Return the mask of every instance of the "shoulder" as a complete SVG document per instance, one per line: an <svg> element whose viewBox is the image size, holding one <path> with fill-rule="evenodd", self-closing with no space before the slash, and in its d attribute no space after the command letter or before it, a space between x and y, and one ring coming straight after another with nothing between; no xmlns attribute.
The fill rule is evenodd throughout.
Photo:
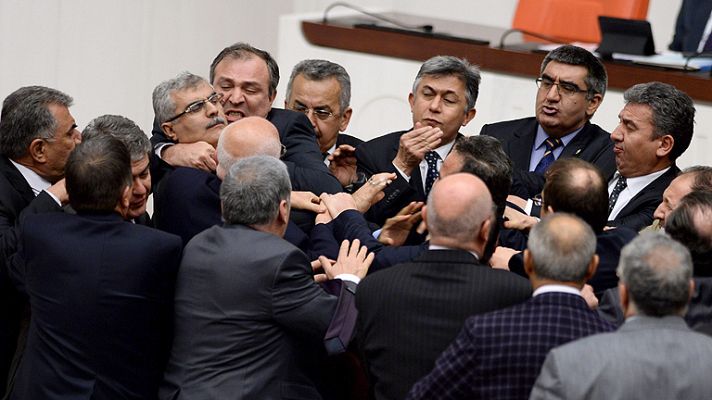
<svg viewBox="0 0 712 400"><path fill-rule="evenodd" d="M336 145L347 144L352 146L357 147L363 143L364 143L364 141L358 138L348 134L339 133L337 137L337 140Z"/></svg>
<svg viewBox="0 0 712 400"><path fill-rule="evenodd" d="M522 130L531 130L535 128L537 124L536 117L528 117L519 119L498 122L484 125L480 133L486 135L493 136L499 139L507 139L511 137L516 133Z"/></svg>
<svg viewBox="0 0 712 400"><path fill-rule="evenodd" d="M373 148L377 148L384 145L388 144L397 143L400 139L400 137L405 133L409 131L404 130L388 133L365 142L360 147Z"/></svg>

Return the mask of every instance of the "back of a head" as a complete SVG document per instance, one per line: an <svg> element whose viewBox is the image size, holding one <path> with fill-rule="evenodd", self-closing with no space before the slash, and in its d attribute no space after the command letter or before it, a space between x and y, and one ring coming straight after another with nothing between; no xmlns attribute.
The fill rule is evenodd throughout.
<svg viewBox="0 0 712 400"><path fill-rule="evenodd" d="M227 172L235 162L242 158L254 156L268 156L276 158L280 157L282 149L278 131L274 125L267 119L253 116L243 118L228 125L223 130L218 141L217 150L218 163L221 169Z"/></svg>
<svg viewBox="0 0 712 400"><path fill-rule="evenodd" d="M592 99L595 94L605 95L607 84L607 73L605 67L597 57L587 50L573 45L563 45L549 52L543 61L540 70L540 75L544 71L547 65L552 61L568 65L579 66L586 68L588 72L584 81L588 88L586 96L588 100Z"/></svg>
<svg viewBox="0 0 712 400"><path fill-rule="evenodd" d="M77 212L109 212L115 210L121 200L123 191L132 184L131 162L128 150L122 142L111 136L104 136L100 135L84 141L77 145L69 157L66 166L66 187L70 200L71 205Z"/></svg>
<svg viewBox="0 0 712 400"><path fill-rule="evenodd" d="M665 221L665 232L689 249L694 263L694 276L712 276L712 269L709 265L712 261L712 191L692 191L684 197L673 211L667 217Z"/></svg>
<svg viewBox="0 0 712 400"><path fill-rule="evenodd" d="M40 86L28 86L19 89L7 96L3 103L0 119L0 154L12 159L17 159L26 155L31 142L37 138L49 139L53 137L57 122L47 106L56 104L68 107L72 106L73 99L65 93L51 88Z"/></svg>
<svg viewBox="0 0 712 400"><path fill-rule="evenodd" d="M607 222L608 212L608 194L606 182L600 171L595 165L577 158L563 158L554 162L546 173L546 182L543 189L543 207L550 207L556 212L565 212L573 214L583 219L597 233L602 232Z"/></svg>
<svg viewBox="0 0 712 400"><path fill-rule="evenodd" d="M675 160L689 147L693 134L695 110L693 101L687 94L668 84L659 82L648 82L634 85L624 92L624 99L626 103L640 104L650 107L652 114L654 130L653 137L660 137L671 134L674 140L674 145L668 156L671 162Z"/></svg>
<svg viewBox="0 0 712 400"><path fill-rule="evenodd" d="M463 82L465 88L465 92L467 103L466 112L474 108L479 92L479 86L481 79L479 67L470 63L465 59L459 58L452 56L435 56L425 61L421 66L416 76L412 89L412 93L416 93L419 83L424 76L433 76L437 77L454 76Z"/></svg>
<svg viewBox="0 0 712 400"><path fill-rule="evenodd" d="M285 99L291 99L292 84L295 78L300 75L311 81L321 81L332 78L336 79L340 88L339 107L340 112L344 112L350 105L351 91L351 86L350 77L347 71L340 65L327 60L313 59L306 59L297 63L293 69L288 82Z"/></svg>
<svg viewBox="0 0 712 400"><path fill-rule="evenodd" d="M501 143L494 137L483 135L458 138L453 149L462 157L463 163L461 172L471 173L482 179L488 189L497 208L497 216L503 215L506 204L506 200L512 184L513 164L502 148Z"/></svg>
<svg viewBox="0 0 712 400"><path fill-rule="evenodd" d="M656 233L644 232L637 237L623 248L617 272L621 282L626 286L630 300L639 314L656 317L671 315L681 315L685 310L690 294L690 280L692 276L692 263L689 251L684 246L662 233Z"/></svg>
<svg viewBox="0 0 712 400"><path fill-rule="evenodd" d="M220 191L224 221L229 224L239 224L251 226L269 224L278 216L280 201L285 200L289 202L291 190L291 185L286 166L277 158L266 156L254 156L241 159L232 165L223 181Z"/></svg>
<svg viewBox="0 0 712 400"><path fill-rule="evenodd" d="M535 273L539 278L562 282L583 283L590 263L596 251L596 237L593 231L587 223L575 215L557 212L545 217L531 229L528 240L527 248L533 259Z"/></svg>
<svg viewBox="0 0 712 400"><path fill-rule="evenodd" d="M126 146L129 151L132 163L138 161L150 155L151 149L150 141L144 132L131 120L125 117L117 115L103 115L91 120L82 133L83 140L89 140L96 136L109 135L119 140Z"/></svg>
<svg viewBox="0 0 712 400"><path fill-rule="evenodd" d="M433 241L439 238L445 238L459 240L470 243L477 236L484 221L492 218L494 213L494 205L488 190L480 178L468 173L456 173L439 179L435 184L428 197L427 204L427 218L428 228Z"/></svg>

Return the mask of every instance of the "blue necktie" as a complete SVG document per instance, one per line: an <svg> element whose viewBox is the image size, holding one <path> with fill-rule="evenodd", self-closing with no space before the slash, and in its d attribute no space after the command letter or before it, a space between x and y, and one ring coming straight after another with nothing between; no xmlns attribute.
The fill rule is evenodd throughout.
<svg viewBox="0 0 712 400"><path fill-rule="evenodd" d="M560 139L556 138L547 138L545 142L546 150L542 158L539 162L535 168L535 172L543 174L556 159L553 151L559 147L563 144Z"/></svg>
<svg viewBox="0 0 712 400"><path fill-rule="evenodd" d="M437 167L437 163L440 158L437 152L433 151L425 153L425 159L427 163L427 173L425 183L425 195L428 195L435 181L439 178L439 173Z"/></svg>

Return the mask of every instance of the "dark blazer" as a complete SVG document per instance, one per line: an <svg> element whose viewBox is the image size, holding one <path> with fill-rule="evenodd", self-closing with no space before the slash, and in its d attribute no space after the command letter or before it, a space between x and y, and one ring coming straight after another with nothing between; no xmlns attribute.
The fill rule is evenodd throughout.
<svg viewBox="0 0 712 400"><path fill-rule="evenodd" d="M159 397L163 399L225 398L240 399L320 398L310 373L317 373L306 364L324 349L324 339L331 322L337 319L337 303L351 303L350 313L355 312L352 301L354 288L351 283L343 283L340 298L329 295L314 282L309 261L301 251L277 236L238 225L213 226L199 234L187 245L177 280L175 302L175 333L171 355Z"/></svg>
<svg viewBox="0 0 712 400"><path fill-rule="evenodd" d="M524 301L532 295L529 281L507 271L498 270L479 264L473 255L463 250L428 250L411 262L391 267L366 277L360 285L356 300L359 312L358 329L358 341L363 353L376 399L403 399L413 384L431 370L437 357L456 336L469 316L507 307Z"/></svg>
<svg viewBox="0 0 712 400"><path fill-rule="evenodd" d="M126 222L117 214L84 214L50 213L28 216L22 221L20 247L11 264L12 277L24 289L30 301L32 316L26 349L20 365L11 399L63 398L70 399L105 399L128 398L143 399L155 397L168 354L175 276L181 256L180 238L147 227Z"/></svg>
<svg viewBox="0 0 712 400"><path fill-rule="evenodd" d="M432 371L413 386L407 399L527 399L546 356L552 348L588 335L612 331L615 327L591 311L582 297L562 292L550 292L538 295L524 303L505 309L468 318L464 327L455 340L439 357Z"/></svg>
<svg viewBox="0 0 712 400"><path fill-rule="evenodd" d="M356 148L357 147L363 143L364 143L364 141L358 138L348 134L339 133L337 136L336 145L337 147L343 144L347 144L352 146Z"/></svg>
<svg viewBox="0 0 712 400"><path fill-rule="evenodd" d="M653 222L653 214L655 210L661 202L664 191L680 171L677 166L672 165L669 170L648 185L629 201L619 213L614 220L608 222L608 226L625 226L635 231L639 231Z"/></svg>
<svg viewBox="0 0 712 400"><path fill-rule="evenodd" d="M294 190L305 191L310 191L318 195L324 192L329 193L335 193L343 191L340 184L325 165L312 128L308 118L302 113L282 109L272 108L265 119L273 123L279 132L281 142L286 148L286 154L281 158L287 167ZM156 186L166 172L171 167L153 154L152 158L151 172ZM172 142L163 132L155 119L150 143L155 147L161 144Z"/></svg>
<svg viewBox="0 0 712 400"><path fill-rule="evenodd" d="M696 52L701 40L712 9L712 1L706 0L683 0L676 22L674 36L672 41L669 45L670 50L686 52Z"/></svg>
<svg viewBox="0 0 712 400"><path fill-rule="evenodd" d="M510 192L524 198L530 198L542 192L545 181L543 175L528 171L531 160L531 152L537 133L538 123L535 117L521 119L488 124L482 127L480 134L492 136L500 140L505 152L511 159L514 164L513 184ZM563 149L559 158L566 157L576 157L596 165L602 172L604 176L611 176L616 169L613 143L610 138L610 134L598 126L587 122L576 136Z"/></svg>

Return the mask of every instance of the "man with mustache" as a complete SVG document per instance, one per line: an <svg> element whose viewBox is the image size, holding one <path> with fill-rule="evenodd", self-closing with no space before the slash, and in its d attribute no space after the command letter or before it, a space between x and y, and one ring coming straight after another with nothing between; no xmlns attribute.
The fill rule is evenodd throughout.
<svg viewBox="0 0 712 400"><path fill-rule="evenodd" d="M250 116L265 118L274 124L278 129L281 143L287 148L282 160L287 167L294 190L309 191L319 194L323 192L334 193L342 191L341 185L324 164L314 133L308 118L300 113L270 107L276 96L276 90L279 80L279 66L269 53L245 43L237 43L223 49L212 62L210 69L210 80L216 92L222 96L220 100L228 123ZM214 172L216 165L214 145L210 147L203 139L192 143L178 142L166 133L157 114L153 131L152 142L156 153L166 163L172 166L188 166ZM159 168L160 160L154 160L156 165L151 167L154 173L154 180L160 179L160 172L166 168Z"/></svg>
<svg viewBox="0 0 712 400"><path fill-rule="evenodd" d="M603 99L607 85L607 74L605 68L597 58L585 49L569 45L552 50L543 61L539 77L536 82L538 88L536 98L535 117L526 118L484 125L480 133L493 136L501 141L505 151L516 166L511 193L525 199L532 198L540 193L544 185L544 171L559 157L576 157L595 164L607 178L616 170L612 150L613 145L608 133L590 121Z"/></svg>

